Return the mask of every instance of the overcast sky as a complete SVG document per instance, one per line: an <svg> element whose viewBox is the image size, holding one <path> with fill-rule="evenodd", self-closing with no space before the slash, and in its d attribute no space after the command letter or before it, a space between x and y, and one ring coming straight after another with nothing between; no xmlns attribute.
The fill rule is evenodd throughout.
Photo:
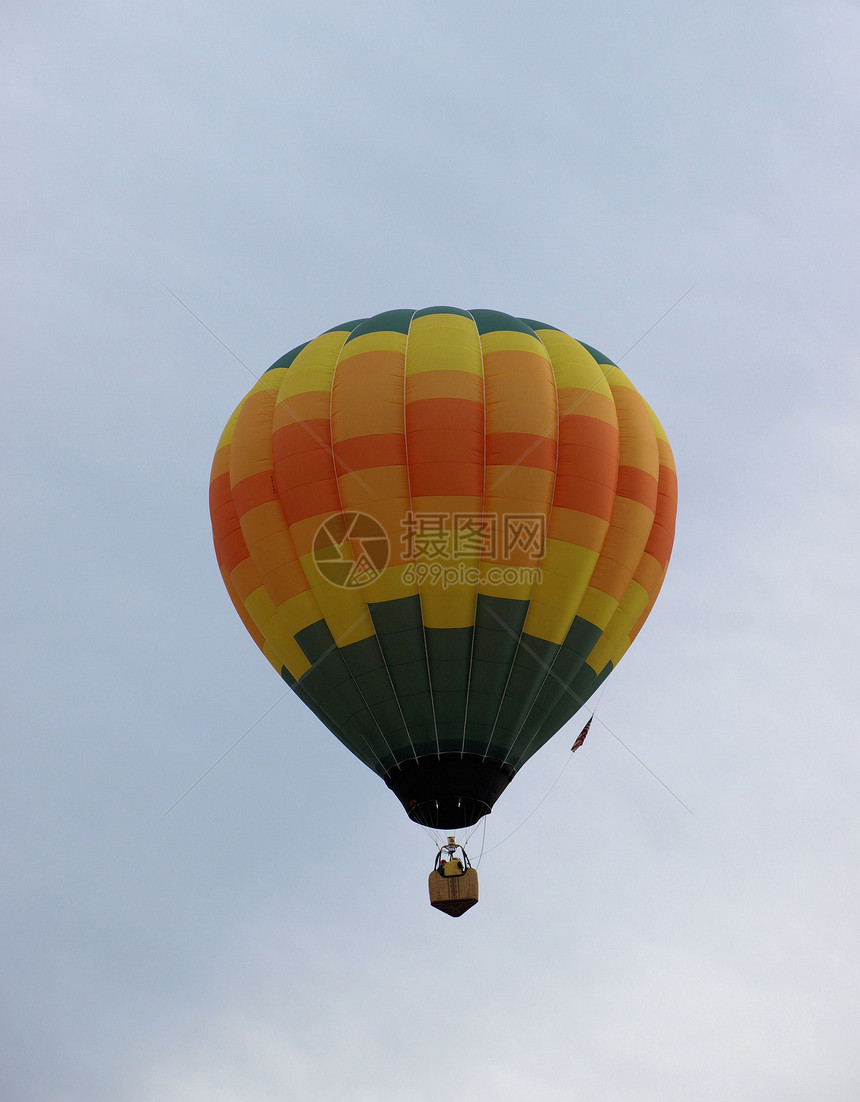
<svg viewBox="0 0 860 1102"><path fill-rule="evenodd" d="M819 1102L860 1098L858 631L858 196L860 192L860 5L847 2L610 3L295 2L6 3L2 23L2 247L3 715L0 757L0 1096L9 1102L434 1101L455 1092L478 1102ZM526 766L469 845L481 877L481 904L455 922L428 907L426 881L436 850L378 778L348 754L282 685L241 627L218 575L207 514L208 469L223 424L254 378L288 349L351 317L441 304L493 308L549 322L618 359L665 424L680 472L678 536L665 588L647 625L605 689L588 743L571 759L578 718Z"/></svg>

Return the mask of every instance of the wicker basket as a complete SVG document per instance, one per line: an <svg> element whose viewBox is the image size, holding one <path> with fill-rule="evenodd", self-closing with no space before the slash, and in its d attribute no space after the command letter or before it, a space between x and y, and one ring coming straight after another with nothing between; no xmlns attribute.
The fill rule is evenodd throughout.
<svg viewBox="0 0 860 1102"><path fill-rule="evenodd" d="M431 905L436 908L453 917L458 917L478 902L478 878L476 870L470 867L461 874L448 876L434 869L429 875L429 892Z"/></svg>

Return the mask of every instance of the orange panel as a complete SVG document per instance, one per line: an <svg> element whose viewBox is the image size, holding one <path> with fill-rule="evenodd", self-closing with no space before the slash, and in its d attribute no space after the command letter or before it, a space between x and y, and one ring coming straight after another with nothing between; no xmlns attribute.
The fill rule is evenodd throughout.
<svg viewBox="0 0 860 1102"><path fill-rule="evenodd" d="M616 492L618 496L637 501L651 509L654 507L657 491L657 480L649 473L638 468L623 465L618 467L618 478Z"/></svg>
<svg viewBox="0 0 860 1102"><path fill-rule="evenodd" d="M331 437L329 417L319 417L296 422L274 429L272 436L272 445L276 461L286 460L294 456L301 456L307 449L317 447L329 447Z"/></svg>
<svg viewBox="0 0 860 1102"><path fill-rule="evenodd" d="M289 425L321 419L328 420L330 411L331 399L330 391L313 390L279 398L275 406L273 417L273 430L277 431Z"/></svg>
<svg viewBox="0 0 860 1102"><path fill-rule="evenodd" d="M407 377L406 390L408 406L421 401L436 399L443 395L448 399L456 399L476 402L483 410L484 392L483 380L481 375L465 371L446 370L442 371L429 371L414 372Z"/></svg>
<svg viewBox="0 0 860 1102"><path fill-rule="evenodd" d="M263 471L245 478L232 487L232 494L237 513L241 517L251 510L260 505L273 501L276 497L273 471Z"/></svg>
<svg viewBox="0 0 860 1102"><path fill-rule="evenodd" d="M513 432L498 432L488 434L486 438L486 465L503 465L539 468L554 472L556 467L557 453L555 433L551 437Z"/></svg>
<svg viewBox="0 0 860 1102"><path fill-rule="evenodd" d="M332 436L335 441L371 434L403 432L403 399L404 355L399 352L376 350L361 353L339 362L334 376L332 398Z"/></svg>
<svg viewBox="0 0 860 1102"><path fill-rule="evenodd" d="M396 433L378 433L341 440L337 444L335 449L335 460L338 475L383 466L405 466L407 458L405 440L402 432Z"/></svg>
<svg viewBox="0 0 860 1102"><path fill-rule="evenodd" d="M409 476L412 495L413 499L432 497L443 499L446 503L445 510L458 509L458 504L446 504L450 499L466 497L477 500L479 509L483 488L483 465L461 461L445 461L433 460L426 462L413 461L410 452Z"/></svg>
<svg viewBox="0 0 860 1102"><path fill-rule="evenodd" d="M549 534L551 538L576 545L591 550L600 551L607 531L609 514L604 518L588 512L554 506L552 511Z"/></svg>
<svg viewBox="0 0 860 1102"><path fill-rule="evenodd" d="M484 427L484 410L480 403L452 397L434 397L418 401L410 400L406 405L406 427L409 432L452 430L483 435Z"/></svg>
<svg viewBox="0 0 860 1102"><path fill-rule="evenodd" d="M333 475L329 478L325 478L293 487L280 498L287 521L290 526L321 514L341 511L341 505L337 482Z"/></svg>

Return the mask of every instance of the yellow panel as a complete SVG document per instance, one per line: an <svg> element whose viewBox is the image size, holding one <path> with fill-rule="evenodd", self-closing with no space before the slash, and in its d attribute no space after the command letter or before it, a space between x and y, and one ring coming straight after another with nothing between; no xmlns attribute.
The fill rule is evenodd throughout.
<svg viewBox="0 0 860 1102"><path fill-rule="evenodd" d="M479 378L483 375L480 338L473 320L459 315L447 314L431 314L415 318L410 327L407 351L407 378L422 372L443 371L466 372ZM447 385L438 393L451 394Z"/></svg>
<svg viewBox="0 0 860 1102"><path fill-rule="evenodd" d="M244 605L242 595L234 588L231 578L226 569L221 565L220 572L229 596L244 626L257 646L263 648L264 642L258 629L249 616Z"/></svg>
<svg viewBox="0 0 860 1102"><path fill-rule="evenodd" d="M236 422L243 406L245 399L243 398L234 411L227 423L219 439L216 452L225 447L228 447L232 442Z"/></svg>
<svg viewBox="0 0 860 1102"><path fill-rule="evenodd" d="M430 582L424 584L421 588L422 613L425 626L432 628L456 628L471 627L474 622L476 598L476 585L470 584L441 585ZM471 574L477 575L477 565L470 565ZM467 564L458 564L465 569ZM446 564L450 567L455 564Z"/></svg>
<svg viewBox="0 0 860 1102"><path fill-rule="evenodd" d="M293 634L281 616L276 612L260 626L265 637L267 646L281 659L281 663L291 672L295 666L301 666L303 662L308 665L307 660Z"/></svg>
<svg viewBox="0 0 860 1102"><path fill-rule="evenodd" d="M477 586L480 575L480 557L476 549L468 545L460 551L459 540L455 544L455 534L449 524L423 542L420 533L416 537L416 574L419 584L424 622L428 626L436 628L466 627L473 625Z"/></svg>
<svg viewBox="0 0 860 1102"><path fill-rule="evenodd" d="M554 539L599 552L603 545L609 525L609 521L577 510L553 507L550 517L549 536Z"/></svg>
<svg viewBox="0 0 860 1102"><path fill-rule="evenodd" d="M405 334L389 331L375 331L354 338L345 343L339 357L339 364L355 356L377 351L405 353L407 338Z"/></svg>
<svg viewBox="0 0 860 1102"><path fill-rule="evenodd" d="M480 339L484 355L505 351L533 353L546 358L542 343L538 338L522 331L497 330L482 335Z"/></svg>
<svg viewBox="0 0 860 1102"><path fill-rule="evenodd" d="M364 585L362 592L368 603L374 603L400 599L405 597L414 596L418 593L417 584L409 580L414 573L413 563L389 567L381 572L373 581Z"/></svg>
<svg viewBox="0 0 860 1102"><path fill-rule="evenodd" d="M296 655L283 656L267 644L263 647L263 653L280 676L282 667L286 667L291 676L297 680L311 667L311 663L296 644Z"/></svg>
<svg viewBox="0 0 860 1102"><path fill-rule="evenodd" d="M279 675L281 670L285 664L275 650L264 641L262 647L262 653Z"/></svg>
<svg viewBox="0 0 860 1102"><path fill-rule="evenodd" d="M647 402L645 404L648 410L656 437L658 441L658 449L661 442L668 445L668 438L661 423ZM668 465L674 470L674 464L670 462ZM668 452L671 460L671 450L669 447ZM660 449L662 455L664 449Z"/></svg>
<svg viewBox="0 0 860 1102"><path fill-rule="evenodd" d="M362 589L342 587L334 584L320 573L311 553L303 556L300 560L321 614L317 619L323 618L339 647L369 637L374 631ZM351 550L348 543L339 546L344 559L351 558Z"/></svg>
<svg viewBox="0 0 860 1102"><path fill-rule="evenodd" d="M274 615L276 615L276 610L264 586L260 585L246 597L244 603L246 610L253 621L262 632L262 625Z"/></svg>
<svg viewBox="0 0 860 1102"><path fill-rule="evenodd" d="M587 389L580 387L559 387L559 418L572 415L594 417L617 428L617 415L615 403L610 395L601 393L594 389ZM602 375L601 378L605 385L605 379Z"/></svg>
<svg viewBox="0 0 860 1102"><path fill-rule="evenodd" d="M541 566L541 578L532 596L524 630L529 634L561 645L576 615L589 583L598 555L597 551L556 540L549 539Z"/></svg>
<svg viewBox="0 0 860 1102"><path fill-rule="evenodd" d="M513 567L498 567L493 564L484 563L481 567L481 576L479 588L480 595L526 601L530 600L534 587L534 581L530 570L524 570ZM514 580L508 575L518 575L522 580ZM505 576L496 581L498 575Z"/></svg>
<svg viewBox="0 0 860 1102"><path fill-rule="evenodd" d="M638 394L630 379L626 375L618 365L601 364L599 365L612 389L619 388L632 390Z"/></svg>
<svg viewBox="0 0 860 1102"><path fill-rule="evenodd" d="M566 388L578 388L611 401L611 396L604 372L588 350L579 342L565 333L555 330L538 330L538 334L552 363L558 387L560 391Z"/></svg>
<svg viewBox="0 0 860 1102"><path fill-rule="evenodd" d="M608 624L618 605L617 599L589 586L579 607L578 615L590 623L603 630Z"/></svg>
<svg viewBox="0 0 860 1102"><path fill-rule="evenodd" d="M622 641L625 649L629 642L628 636L630 630L647 606L649 599L648 591L635 579L630 585L613 619L608 626L607 633L610 638L617 638Z"/></svg>
<svg viewBox="0 0 860 1102"><path fill-rule="evenodd" d="M296 383L296 388L291 391L330 389L331 372L335 363L349 336L349 332L336 330L322 335L309 342L296 356L288 371L288 375ZM288 387L294 384L288 379L284 382Z"/></svg>
<svg viewBox="0 0 860 1102"><path fill-rule="evenodd" d="M290 424L329 417L330 413L332 380L338 355L348 335L343 332L326 333L312 341L297 355L281 382L273 422L273 431Z"/></svg>
<svg viewBox="0 0 860 1102"><path fill-rule="evenodd" d="M602 670L609 660L616 666L630 645L629 631L647 605L648 595L637 583L632 583L626 595L624 604L619 608L593 649L588 659L588 664L598 671Z"/></svg>
<svg viewBox="0 0 860 1102"><path fill-rule="evenodd" d="M288 370L287 368L279 368L277 369L271 369L263 373L256 381L246 396L246 399L254 395L264 392L276 392Z"/></svg>
<svg viewBox="0 0 860 1102"><path fill-rule="evenodd" d="M297 635L298 633L321 619L321 612L313 592L309 589L285 601L278 607L278 611L284 621L289 627L293 635Z"/></svg>

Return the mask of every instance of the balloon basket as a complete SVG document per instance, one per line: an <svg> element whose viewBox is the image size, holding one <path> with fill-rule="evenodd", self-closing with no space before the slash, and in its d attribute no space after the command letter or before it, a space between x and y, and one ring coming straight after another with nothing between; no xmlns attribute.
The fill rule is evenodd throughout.
<svg viewBox="0 0 860 1102"><path fill-rule="evenodd" d="M463 847L454 842L454 838L449 836L448 843L439 850L434 868L429 875L428 883L431 906L452 917L459 917L478 902L478 873L471 865Z"/></svg>

